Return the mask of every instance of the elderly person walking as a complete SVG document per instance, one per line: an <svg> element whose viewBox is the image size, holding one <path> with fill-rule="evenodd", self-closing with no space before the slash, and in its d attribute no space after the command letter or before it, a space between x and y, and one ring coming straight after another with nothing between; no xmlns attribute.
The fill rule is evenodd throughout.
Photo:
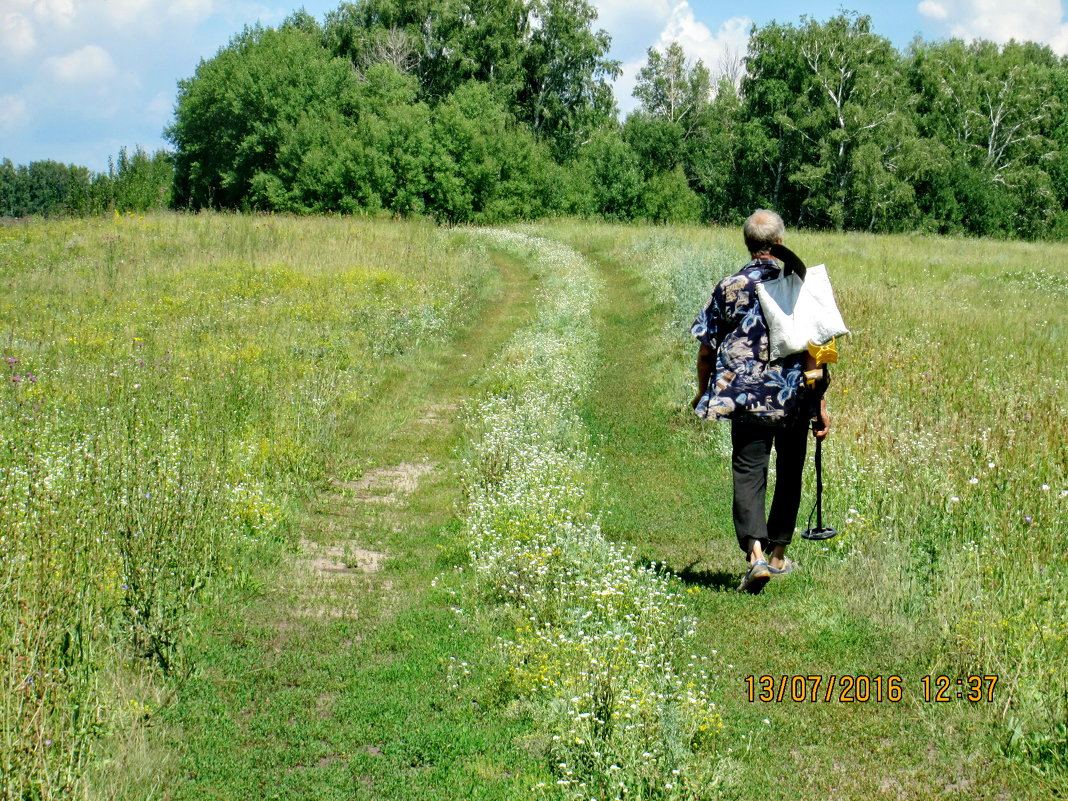
<svg viewBox="0 0 1068 801"><path fill-rule="evenodd" d="M804 266L782 244L784 225L778 213L760 208L745 221L742 232L752 259L738 272L720 281L690 330L700 344L697 362L697 394L692 403L697 416L731 421L734 526L739 546L747 556L749 566L737 590L757 594L773 575L785 575L797 565L786 557L798 515L810 420L815 438L825 438L830 424L822 389L810 389L805 383L805 370L815 365L807 353L795 353L775 361L770 360L768 328L755 290L758 283L779 277L782 269ZM771 448L776 450L776 484L770 512L765 520L767 477ZM776 256L785 263L781 269Z"/></svg>

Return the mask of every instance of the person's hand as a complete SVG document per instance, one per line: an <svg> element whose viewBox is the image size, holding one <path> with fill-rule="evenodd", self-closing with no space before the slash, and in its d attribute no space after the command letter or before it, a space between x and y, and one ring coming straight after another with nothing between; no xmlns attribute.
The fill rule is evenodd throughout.
<svg viewBox="0 0 1068 801"><path fill-rule="evenodd" d="M813 435L818 440L825 439L829 432L831 423L829 414L827 410L825 402L821 402L820 410L813 420Z"/></svg>

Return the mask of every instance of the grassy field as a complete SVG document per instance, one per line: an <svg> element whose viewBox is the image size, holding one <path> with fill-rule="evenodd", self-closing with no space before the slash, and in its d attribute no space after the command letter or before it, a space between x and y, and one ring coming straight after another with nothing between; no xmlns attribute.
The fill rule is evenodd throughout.
<svg viewBox="0 0 1068 801"><path fill-rule="evenodd" d="M3 799L54 798L89 792L128 797L121 789L133 770L117 756L143 743L159 712L197 671L204 615L226 591L254 592L265 565L280 565L290 558L307 501L351 440L348 431L368 408L397 358L448 337L462 321L490 268L470 247L428 225L224 216L116 217L92 221L15 223L0 228L0 318L3 382L0 392L0 634L6 646L0 652L0 776Z"/></svg>
<svg viewBox="0 0 1068 801"><path fill-rule="evenodd" d="M724 427L699 423L689 413L695 350L687 328L718 278L746 260L736 231L566 227L553 232L599 260L611 287L602 312L606 365L586 415L605 455L609 535L636 544L647 561L662 561L692 589L704 648L727 653L734 669L719 682L727 727L760 743L764 758L738 791L740 797L1023 797L1065 794L1065 704L1068 697L1068 586L1064 546L1068 523L1068 438L1065 433L1065 304L1068 286L1058 247L921 238L796 234L788 243L810 263L827 262L852 336L845 341L829 398L835 429L825 451L826 515L841 535L824 545L799 541L792 553L804 570L749 600L732 593L742 566L730 525L729 446ZM903 699L900 704L749 703L745 675L902 675ZM998 675L991 702L970 703L956 695L972 676ZM950 683L947 702L924 701L922 677L945 675Z"/></svg>
<svg viewBox="0 0 1068 801"><path fill-rule="evenodd" d="M687 327L716 281L745 262L737 231L554 223L505 234L348 219L161 215L0 227L0 358L0 588L11 602L0 608L0 798L784 798L1047 798L1068 795L1068 581L1068 435L1065 431L1066 276L1061 246L912 237L789 234L788 242L809 264L826 261L850 328L829 395L834 428L825 449L825 515L840 537L791 549L802 569L753 598L732 592L743 569L731 529L727 428L697 421L689 410L695 349ZM748 676L900 676L900 701L750 701ZM957 698L958 679L997 675L989 702ZM925 700L923 677L947 676L947 701Z"/></svg>

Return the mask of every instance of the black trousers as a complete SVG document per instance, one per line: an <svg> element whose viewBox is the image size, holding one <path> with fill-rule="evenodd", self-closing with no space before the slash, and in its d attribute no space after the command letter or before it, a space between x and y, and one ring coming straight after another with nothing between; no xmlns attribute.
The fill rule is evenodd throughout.
<svg viewBox="0 0 1068 801"><path fill-rule="evenodd" d="M800 504L803 472L809 433L808 419L803 419L780 426L772 426L732 421L733 519L739 547L748 554L750 538L759 540L763 549L779 544L787 545L791 542ZM772 446L776 450L776 484L770 512L765 522L765 510L768 468Z"/></svg>

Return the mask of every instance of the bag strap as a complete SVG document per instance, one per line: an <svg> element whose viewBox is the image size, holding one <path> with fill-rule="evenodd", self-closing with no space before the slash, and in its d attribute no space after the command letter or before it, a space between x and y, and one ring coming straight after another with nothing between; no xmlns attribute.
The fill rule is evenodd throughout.
<svg viewBox="0 0 1068 801"><path fill-rule="evenodd" d="M769 250L770 254L775 258L783 262L783 276L788 275L795 272L803 282L804 281L807 269L804 263L793 251L781 244L774 244Z"/></svg>

